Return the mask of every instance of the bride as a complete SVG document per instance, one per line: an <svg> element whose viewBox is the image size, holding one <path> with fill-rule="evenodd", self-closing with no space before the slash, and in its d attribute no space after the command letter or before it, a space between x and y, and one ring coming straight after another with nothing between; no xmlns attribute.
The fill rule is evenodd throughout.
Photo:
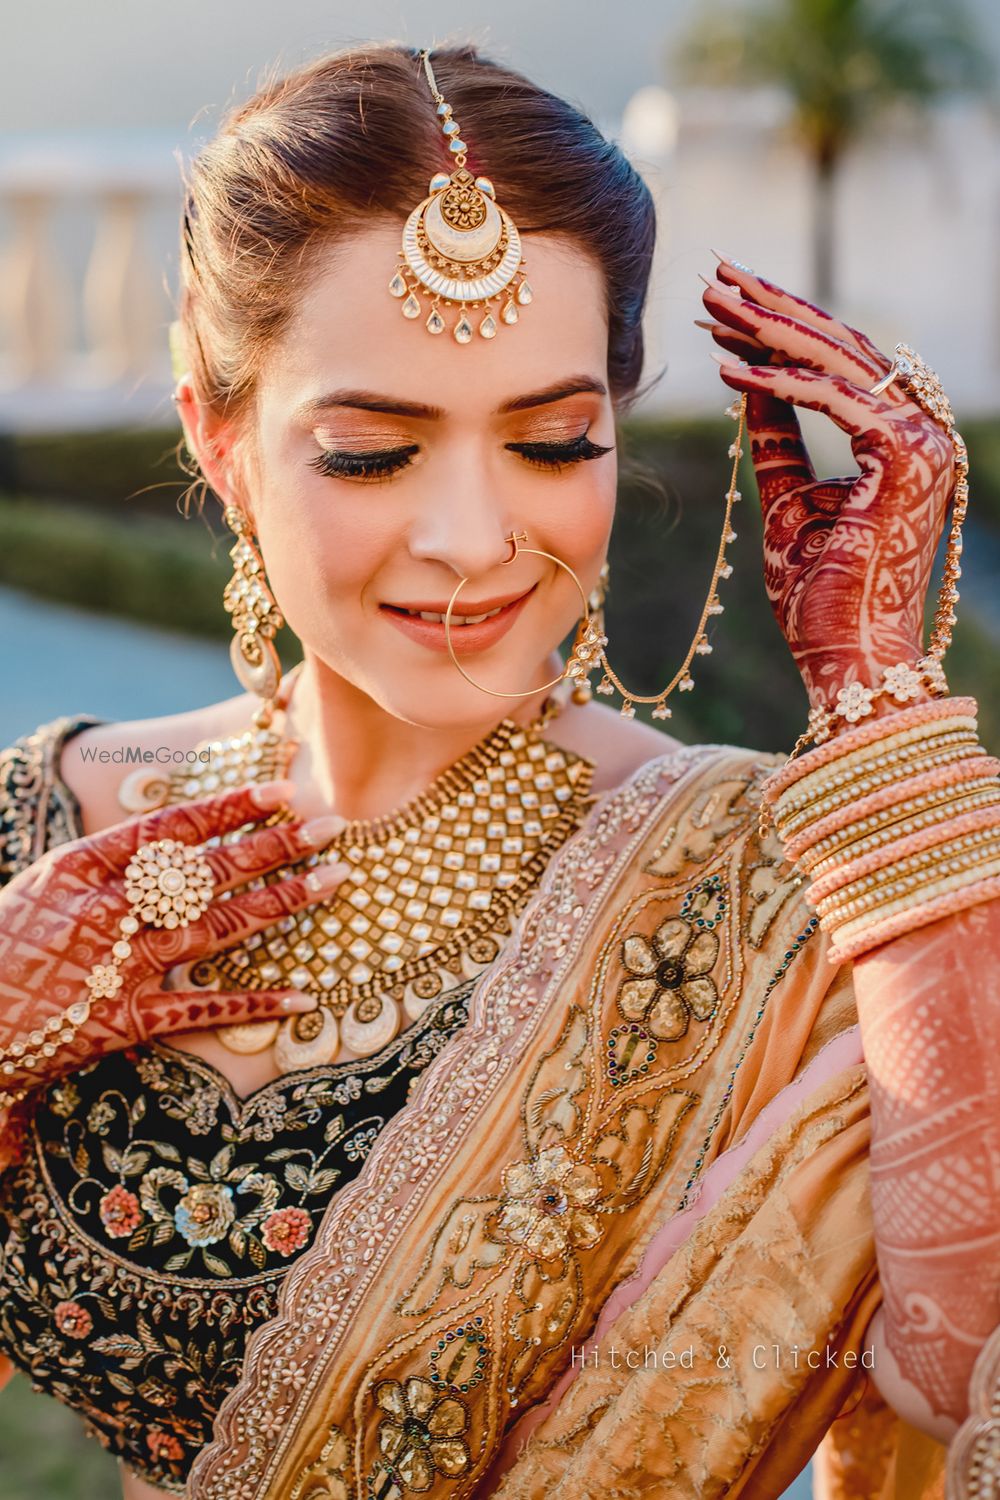
<svg viewBox="0 0 1000 1500"><path fill-rule="evenodd" d="M233 530L233 660L244 693L193 712L126 724L64 718L23 738L2 757L0 936L0 1361L74 1409L120 1461L126 1500L176 1493L216 1500L647 1494L778 1496L813 1455L828 1496L941 1496L948 1444L949 1495L978 1495L998 1440L998 1035L1000 782L976 738L974 701L949 697L940 662L950 634L966 483L964 453L938 382L911 352L883 355L864 335L726 259L703 295L738 424L723 536L697 638L672 683L642 700L619 682L601 611L616 493L616 422L637 390L654 223L648 192L626 159L577 109L469 49L372 45L326 58L273 83L234 113L192 166L184 217L176 399L188 448ZM726 555L745 418L764 509L766 588L814 707L794 759L678 742L634 717L638 700L665 721L672 689L688 690L725 597ZM818 481L796 427L795 406L816 408L851 435L860 475ZM950 501L950 561L930 643L922 643L923 600ZM285 619L304 644L303 666L282 681L272 638ZM158 778L140 763L158 750L202 753L196 767ZM106 752L125 746L141 765L123 780ZM567 667L556 647L577 630Z"/></svg>

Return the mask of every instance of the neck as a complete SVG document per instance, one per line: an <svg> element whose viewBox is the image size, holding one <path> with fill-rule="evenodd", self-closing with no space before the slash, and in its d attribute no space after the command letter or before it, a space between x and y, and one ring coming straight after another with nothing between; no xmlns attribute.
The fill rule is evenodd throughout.
<svg viewBox="0 0 1000 1500"><path fill-rule="evenodd" d="M299 744L290 773L298 785L295 808L305 818L332 811L350 820L383 816L410 801L492 730L505 717L527 727L538 715L547 695L544 691L521 700L484 699L485 711L481 721L425 727L399 719L309 653L293 684L285 725L287 735ZM559 672L562 660L553 653L549 679Z"/></svg>

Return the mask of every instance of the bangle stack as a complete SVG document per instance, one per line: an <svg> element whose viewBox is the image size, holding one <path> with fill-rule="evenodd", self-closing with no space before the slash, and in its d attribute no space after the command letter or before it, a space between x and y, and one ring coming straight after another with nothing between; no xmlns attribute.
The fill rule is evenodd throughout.
<svg viewBox="0 0 1000 1500"><path fill-rule="evenodd" d="M763 782L763 801L772 813L788 859L812 879L807 896L835 941L829 955L834 962L853 958L893 938L1000 893L1000 761L988 755L977 739L976 703L971 697L929 700L852 729L787 763Z"/></svg>

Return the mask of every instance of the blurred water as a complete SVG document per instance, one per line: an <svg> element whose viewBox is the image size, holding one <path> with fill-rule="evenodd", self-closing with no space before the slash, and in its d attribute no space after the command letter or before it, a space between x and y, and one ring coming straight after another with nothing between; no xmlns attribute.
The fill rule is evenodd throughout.
<svg viewBox="0 0 1000 1500"><path fill-rule="evenodd" d="M110 617L100 616L0 588L0 637L6 645L0 701L0 746L58 716L86 712L106 719L131 719L180 711L229 697L241 691L230 668L226 643L206 642Z"/></svg>

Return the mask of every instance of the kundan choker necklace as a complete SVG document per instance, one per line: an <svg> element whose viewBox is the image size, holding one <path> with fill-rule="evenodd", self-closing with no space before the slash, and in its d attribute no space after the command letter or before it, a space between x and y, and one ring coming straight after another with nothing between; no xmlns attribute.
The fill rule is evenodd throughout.
<svg viewBox="0 0 1000 1500"><path fill-rule="evenodd" d="M578 827L591 803L592 763L545 740L543 731L562 705L552 697L528 728L506 719L436 779L423 793L389 816L351 822L324 850L263 880L315 863L344 861L352 871L331 896L253 936L240 946L194 964L189 977L196 986L249 989L295 987L317 995L319 1009L293 1018L221 1028L218 1037L233 1053L250 1054L272 1048L282 1073L335 1061L341 1046L367 1056L391 1043L406 1019L413 1022L433 1000L488 968L553 853ZM118 794L129 812L190 800L227 786L284 776L296 746L270 722L253 724L245 733L198 747L211 752L196 774L184 768L152 782L148 772L132 773Z"/></svg>

